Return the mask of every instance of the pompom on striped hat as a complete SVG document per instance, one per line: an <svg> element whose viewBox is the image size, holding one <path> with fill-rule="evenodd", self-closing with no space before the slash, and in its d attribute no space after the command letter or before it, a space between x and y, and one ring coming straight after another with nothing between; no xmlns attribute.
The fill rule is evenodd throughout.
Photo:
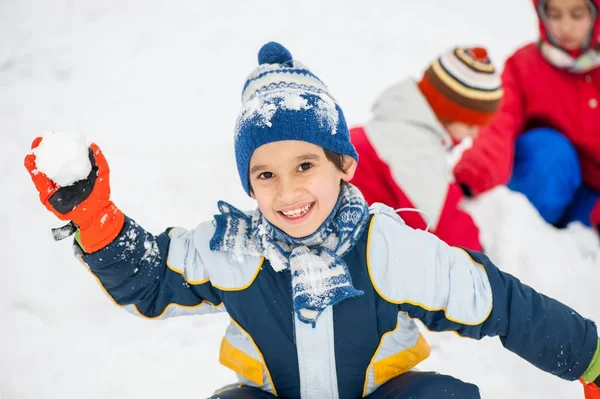
<svg viewBox="0 0 600 399"><path fill-rule="evenodd" d="M439 120L443 122L460 122L470 125L482 126L487 124L491 121L499 107L503 94L500 77L491 61L485 48L479 47L470 48L458 47L445 53L438 58L427 68L418 84L422 93L426 98Z"/></svg>
<svg viewBox="0 0 600 399"><path fill-rule="evenodd" d="M249 164L253 152L262 145L277 141L294 140L309 142L336 153L351 156L358 161L358 156L351 142L348 127L341 109L322 81L300 62L294 59L289 51L279 43L269 41L258 52L258 67L251 72L246 81L242 91L242 108L236 123L234 142L236 160L238 171L244 190L250 195L249 178Z"/></svg>

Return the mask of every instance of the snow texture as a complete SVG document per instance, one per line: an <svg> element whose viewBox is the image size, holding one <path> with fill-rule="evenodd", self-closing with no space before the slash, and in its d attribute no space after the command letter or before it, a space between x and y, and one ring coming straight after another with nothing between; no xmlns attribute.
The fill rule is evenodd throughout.
<svg viewBox="0 0 600 399"><path fill-rule="evenodd" d="M3 268L0 289L0 399L51 398L123 399L128 398L207 397L218 387L234 382L234 374L218 363L219 344L230 318L225 314L154 321L136 318L113 304L84 266L73 258L69 240L55 243L48 231L59 222L43 207L22 163L35 133L53 129L81 132L100 145L111 166L112 199L142 226L158 235L167 226L192 227L216 213L216 201L223 198L242 209L253 209L254 203L241 188L235 165L230 131L239 110L240 91L247 73L256 66L256 52L267 40L279 41L313 70L335 94L350 125L366 122L374 98L389 85L410 75L417 79L429 61L455 45L485 44L498 68L515 49L537 37L537 23L531 2L521 0L487 1L327 1L307 0L301 3L266 0L258 6L255 2L150 2L139 0L23 0L3 2L0 14L0 179L12 196L2 198L11 211L0 213ZM498 266L544 293L556 297L589 318L600 320L597 289L600 270L600 244L594 231L575 224L561 231L545 224L524 197L500 188L466 205L481 227L484 247ZM583 398L581 385L543 373L503 348L496 337L474 342L448 333L425 333L433 354L418 368L445 373L479 385L484 399L546 399Z"/></svg>
<svg viewBox="0 0 600 399"><path fill-rule="evenodd" d="M322 128L329 129L332 134L336 134L339 117L334 101L327 94L312 92L310 94L320 97L316 101L314 106L309 104L307 99L303 97L303 91L293 88L279 88L277 89L259 92L243 104L242 111L238 123L241 126L247 123L252 123L262 127L264 126L269 127L273 126L271 120L279 110L300 111L307 111L312 109L319 121Z"/></svg>
<svg viewBox="0 0 600 399"><path fill-rule="evenodd" d="M322 95L320 100L317 101L317 108L315 112L319 119L321 124L321 127L330 129L332 134L335 135L337 132L337 127L339 119L339 115L334 102L330 97L326 95Z"/></svg>
<svg viewBox="0 0 600 399"><path fill-rule="evenodd" d="M43 173L60 186L69 186L79 180L85 179L91 171L91 164L89 158L89 147L82 134L66 132L49 132L43 136L41 143L33 151L36 157L36 162L37 170Z"/></svg>

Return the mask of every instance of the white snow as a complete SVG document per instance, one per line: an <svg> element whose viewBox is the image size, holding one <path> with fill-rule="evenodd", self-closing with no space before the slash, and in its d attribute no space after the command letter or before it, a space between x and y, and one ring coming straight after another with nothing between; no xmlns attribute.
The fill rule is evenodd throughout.
<svg viewBox="0 0 600 399"><path fill-rule="evenodd" d="M69 186L79 180L85 179L91 171L91 164L89 158L89 147L81 133L67 132L49 132L43 136L41 143L32 151L36 156L36 162L37 170L43 173L60 186Z"/></svg>
<svg viewBox="0 0 600 399"><path fill-rule="evenodd" d="M286 97L283 102L285 109L298 111L308 109L309 107L306 99L301 96L303 95L298 94L296 95L291 95Z"/></svg>
<svg viewBox="0 0 600 399"><path fill-rule="evenodd" d="M49 229L61 223L42 206L22 162L36 133L54 129L83 133L100 145L111 167L112 199L143 227L157 234L167 226L193 226L217 213L216 200L223 199L242 209L252 209L254 202L245 195L236 172L230 131L236 119L246 74L256 66L256 55L261 45L270 40L279 41L326 83L341 106L350 125L366 121L373 99L388 85L411 75L416 77L431 59L457 44L485 44L494 62L499 64L520 45L535 39L537 26L531 2L520 0L488 1L467 0L371 1L235 2L151 2L140 0L19 0L0 4L0 181L12 191L0 216L2 265L0 291L0 399L41 398L125 398L206 397L216 388L234 381L234 374L218 364L219 343L229 321L226 314L152 321L136 318L112 304L83 265L73 258L70 242L54 242ZM481 224L484 244L498 265L539 290L560 299L590 318L600 320L597 285L600 268L600 251L595 232L575 226L560 232L544 224L522 196L500 189L466 205ZM478 384L485 399L514 398L582 398L582 387L543 373L502 348L497 338L474 341L447 334L426 333L434 352L420 368L436 370Z"/></svg>
<svg viewBox="0 0 600 399"><path fill-rule="evenodd" d="M301 92L295 89L282 88L262 93L259 93L244 103L238 123L242 125L250 120L254 123L260 126L272 126L271 120L278 110L282 110L301 111L313 108L303 96ZM330 112L331 107L327 107L324 101L318 100L318 109L314 111L321 120L326 121L331 121L334 117L328 115ZM328 96L321 95L322 99ZM258 120L253 119L258 116ZM333 111L337 113L334 107Z"/></svg>
<svg viewBox="0 0 600 399"><path fill-rule="evenodd" d="M337 126L339 119L338 111L335 106L335 103L332 99L325 95L320 96L321 99L317 101L317 107L315 112L320 120L321 127L326 127L330 129L332 135L337 134Z"/></svg>
<svg viewBox="0 0 600 399"><path fill-rule="evenodd" d="M303 246L295 249L293 255L290 259L290 269L292 273L292 288L301 290L294 293L294 298L307 293L313 306L318 306L323 303L334 288L345 286L350 286L349 281L345 280L341 283L330 281L334 277L344 275L346 270L341 266L331 266L336 260L328 253L323 253L319 256L311 252L308 248Z"/></svg>

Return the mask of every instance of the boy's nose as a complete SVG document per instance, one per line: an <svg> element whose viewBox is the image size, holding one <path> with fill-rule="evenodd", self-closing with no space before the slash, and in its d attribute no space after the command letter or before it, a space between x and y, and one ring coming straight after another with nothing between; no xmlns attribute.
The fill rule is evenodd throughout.
<svg viewBox="0 0 600 399"><path fill-rule="evenodd" d="M572 35L578 30L579 26L579 22L572 20L569 20L564 29L563 33L570 35Z"/></svg>
<svg viewBox="0 0 600 399"><path fill-rule="evenodd" d="M295 203L300 198L301 192L300 187L294 179L281 179L279 187L279 199L283 204L287 205L291 205Z"/></svg>

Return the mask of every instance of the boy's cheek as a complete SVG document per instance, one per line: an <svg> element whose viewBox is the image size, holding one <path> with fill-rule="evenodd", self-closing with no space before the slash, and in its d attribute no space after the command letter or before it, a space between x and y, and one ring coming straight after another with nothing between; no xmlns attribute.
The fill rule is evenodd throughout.
<svg viewBox="0 0 600 399"><path fill-rule="evenodd" d="M269 194L262 191L255 191L253 197L257 202L258 207L260 210L262 214L266 216L270 214L272 207L272 202L273 204L272 198L270 198Z"/></svg>

